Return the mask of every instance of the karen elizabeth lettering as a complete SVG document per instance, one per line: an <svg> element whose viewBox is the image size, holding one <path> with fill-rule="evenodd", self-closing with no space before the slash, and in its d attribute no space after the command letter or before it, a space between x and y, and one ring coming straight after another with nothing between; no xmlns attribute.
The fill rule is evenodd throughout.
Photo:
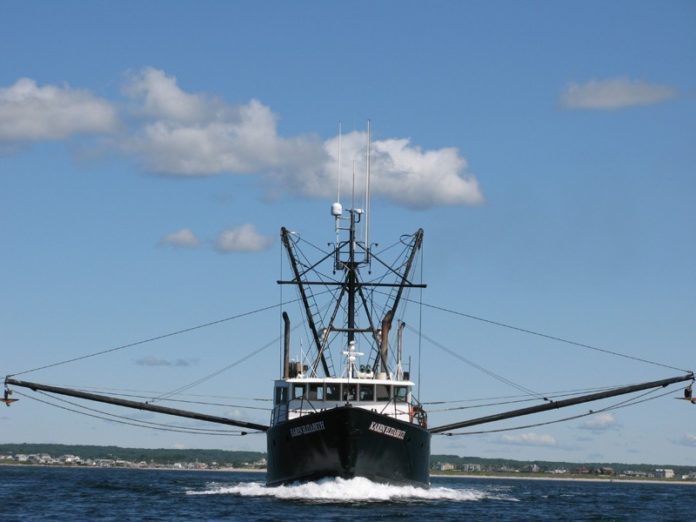
<svg viewBox="0 0 696 522"><path fill-rule="evenodd" d="M296 437L316 432L325 430L324 421L318 421L313 423L294 427L290 429L290 433L291 437Z"/></svg>
<svg viewBox="0 0 696 522"><path fill-rule="evenodd" d="M369 430L378 433L395 438L403 440L405 436L405 431L398 429L379 423L372 421L369 427Z"/></svg>

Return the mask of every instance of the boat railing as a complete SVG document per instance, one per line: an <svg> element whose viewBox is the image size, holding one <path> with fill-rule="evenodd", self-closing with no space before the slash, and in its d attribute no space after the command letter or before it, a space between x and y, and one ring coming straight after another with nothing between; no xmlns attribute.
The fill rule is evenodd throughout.
<svg viewBox="0 0 696 522"><path fill-rule="evenodd" d="M410 417L416 421L422 428L427 428L427 414L422 405L416 398L412 396L410 406Z"/></svg>

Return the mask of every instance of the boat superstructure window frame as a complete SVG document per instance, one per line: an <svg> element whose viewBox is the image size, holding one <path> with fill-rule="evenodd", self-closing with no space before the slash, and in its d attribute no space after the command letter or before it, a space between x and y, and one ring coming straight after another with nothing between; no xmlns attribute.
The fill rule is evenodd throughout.
<svg viewBox="0 0 696 522"><path fill-rule="evenodd" d="M284 385L276 385L275 390L275 395L274 397L276 405L287 404L288 402L288 389L289 389L287 385L283 386Z"/></svg>
<svg viewBox="0 0 696 522"><path fill-rule="evenodd" d="M358 398L358 384L353 382L348 383L342 383L341 388L342 392L341 393L342 400L346 402L357 402Z"/></svg>
<svg viewBox="0 0 696 522"><path fill-rule="evenodd" d="M296 380L282 381L285 385L276 385L275 404L286 404L295 401L309 401L313 403L343 403L347 402L354 403L409 403L414 384L409 381L394 381L388 382L377 380L340 380L336 379L329 382L321 379L308 379Z"/></svg>
<svg viewBox="0 0 696 522"><path fill-rule="evenodd" d="M292 390L292 400L301 400L307 398L307 383L293 383Z"/></svg>
<svg viewBox="0 0 696 522"><path fill-rule="evenodd" d="M324 410L348 405L359 408L377 411L392 418L412 423L412 392L415 385L412 381L372 378L359 379L339 378L295 377L276 381L275 405L272 417L275 423L317 413ZM285 396L286 401L282 402Z"/></svg>
<svg viewBox="0 0 696 522"><path fill-rule="evenodd" d="M325 400L331 402L336 402L340 401L341 393L341 383L326 383L326 387Z"/></svg>
<svg viewBox="0 0 696 522"><path fill-rule="evenodd" d="M396 402L408 402L409 391L408 386L395 385L393 388L393 400Z"/></svg>
<svg viewBox="0 0 696 522"><path fill-rule="evenodd" d="M359 387L358 398L359 402L375 402L375 385L373 384L361 383Z"/></svg>
<svg viewBox="0 0 696 522"><path fill-rule="evenodd" d="M324 392L325 388L323 383L309 383L308 388L307 400L312 401L324 401L325 394Z"/></svg>

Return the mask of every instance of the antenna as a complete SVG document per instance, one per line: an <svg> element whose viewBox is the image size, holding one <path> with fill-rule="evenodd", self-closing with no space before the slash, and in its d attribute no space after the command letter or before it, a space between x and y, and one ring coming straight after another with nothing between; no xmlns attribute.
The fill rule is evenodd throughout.
<svg viewBox="0 0 696 522"><path fill-rule="evenodd" d="M336 202L340 203L341 178L341 164L342 132L342 125L339 120L338 127L338 163L337 167L338 171L337 176L337 195Z"/></svg>
<svg viewBox="0 0 696 522"><path fill-rule="evenodd" d="M355 159L353 159L352 181L352 194L351 205L351 209L355 209Z"/></svg>
<svg viewBox="0 0 696 522"><path fill-rule="evenodd" d="M369 239L369 226L370 204L370 169L371 165L370 160L371 152L370 148L371 144L371 120L368 119L367 124L367 130L366 173L365 209L364 235L366 258L369 262L369 254L370 250Z"/></svg>
<svg viewBox="0 0 696 522"><path fill-rule="evenodd" d="M336 201L332 205L331 212L335 219L335 228L336 238L335 243L337 247L339 243L339 235L340 221L342 214L342 206L340 202L341 176L341 166L342 130L341 123L339 120L338 138L339 136L338 144L337 187L337 196Z"/></svg>

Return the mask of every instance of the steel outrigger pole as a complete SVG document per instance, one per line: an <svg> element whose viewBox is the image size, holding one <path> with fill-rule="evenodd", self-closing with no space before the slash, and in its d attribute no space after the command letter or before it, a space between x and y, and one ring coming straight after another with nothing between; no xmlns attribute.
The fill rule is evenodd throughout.
<svg viewBox="0 0 696 522"><path fill-rule="evenodd" d="M211 415L172 408L147 403L128 400L66 388L25 381L17 380L10 377L5 377L5 386L10 385L28 388L34 391L41 391L83 399L135 409L194 419L214 423L228 425L261 431L268 431L268 426Z"/></svg>
<svg viewBox="0 0 696 522"><path fill-rule="evenodd" d="M653 388L665 387L669 385L690 380L694 381L694 372L689 372L688 374L661 380L642 383L618 388L611 390L595 393L558 401L552 401L548 403L468 420L435 427L428 430L432 433L441 433L467 427L489 423L566 407L578 404L585 403L635 392Z"/></svg>

